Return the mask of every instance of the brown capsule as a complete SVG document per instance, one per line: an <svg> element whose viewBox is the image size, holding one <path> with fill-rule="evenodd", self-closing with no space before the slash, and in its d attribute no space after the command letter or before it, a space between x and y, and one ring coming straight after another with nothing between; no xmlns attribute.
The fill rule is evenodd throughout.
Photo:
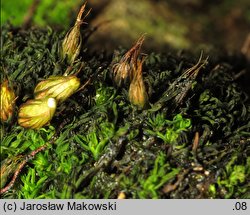
<svg viewBox="0 0 250 215"><path fill-rule="evenodd" d="M148 97L142 75L142 68L143 60L137 60L137 66L133 68L133 78L130 85L129 90L129 94L128 92L129 97L129 101L140 109L146 108L145 107L148 103Z"/></svg>
<svg viewBox="0 0 250 215"><path fill-rule="evenodd" d="M35 88L34 92L35 96L35 99L39 99L47 97L55 98L56 99L58 103L62 103L64 101L77 91L80 86L80 79L73 75L69 75L71 76L52 76L45 80L40 82Z"/></svg>
<svg viewBox="0 0 250 215"><path fill-rule="evenodd" d="M135 44L121 59L118 63L114 64L113 69L113 79L116 85L119 87L124 83L128 82L126 81L131 81L133 77L133 67L136 67L137 61L140 51L141 47L145 37L144 36L141 36Z"/></svg>
<svg viewBox="0 0 250 215"><path fill-rule="evenodd" d="M126 60L125 59L122 63L121 61L113 66L113 79L116 85L119 87L124 83L126 83L130 76L130 71L131 71L129 63L128 64Z"/></svg>
<svg viewBox="0 0 250 215"><path fill-rule="evenodd" d="M10 120L12 118L15 106L15 102L16 98L14 91L10 86L8 80L5 80L0 86L0 108L1 106L0 113L0 117L1 121L6 122Z"/></svg>
<svg viewBox="0 0 250 215"><path fill-rule="evenodd" d="M69 30L64 39L62 43L62 50L61 54L63 59L66 58L68 63L70 64L74 63L80 52L82 44L82 38L80 30L81 25L84 23L83 21L85 17L89 14L90 10L88 11L84 17L84 18L82 18L82 14L83 14L85 10L86 2L81 8L79 12L74 26Z"/></svg>
<svg viewBox="0 0 250 215"><path fill-rule="evenodd" d="M27 128L39 129L50 122L55 112L57 104L56 100L53 98L46 97L46 98L30 100L29 99L26 103L22 104L19 110L18 117L18 122L20 126Z"/></svg>

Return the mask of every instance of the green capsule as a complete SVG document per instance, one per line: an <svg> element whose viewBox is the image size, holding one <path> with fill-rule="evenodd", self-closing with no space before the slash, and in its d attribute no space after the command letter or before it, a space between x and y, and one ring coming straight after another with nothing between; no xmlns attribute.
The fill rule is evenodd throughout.
<svg viewBox="0 0 250 215"><path fill-rule="evenodd" d="M35 99L39 99L47 97L55 98L59 104L60 103L61 103L77 91L80 86L80 79L73 75L69 76L52 76L45 80L40 82L36 87L34 91L35 97Z"/></svg>
<svg viewBox="0 0 250 215"><path fill-rule="evenodd" d="M1 121L6 122L10 120L12 118L15 106L15 102L16 98L15 94L13 90L9 85L9 84L8 80L5 80L0 86L0 117Z"/></svg>
<svg viewBox="0 0 250 215"><path fill-rule="evenodd" d="M26 103L22 104L19 110L18 117L18 122L20 126L27 128L39 129L50 122L55 112L57 104L56 100L53 98L46 97L46 98L30 100L29 99Z"/></svg>

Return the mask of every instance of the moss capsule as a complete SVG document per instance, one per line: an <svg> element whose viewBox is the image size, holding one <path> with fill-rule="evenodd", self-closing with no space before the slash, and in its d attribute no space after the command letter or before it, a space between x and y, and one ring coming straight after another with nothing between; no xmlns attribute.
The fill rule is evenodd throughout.
<svg viewBox="0 0 250 215"><path fill-rule="evenodd" d="M82 14L83 14L85 10L86 2L81 8L79 12L74 26L69 30L64 39L62 43L62 50L61 54L63 59L66 58L68 63L70 64L74 63L80 52L82 44L82 37L80 29L81 25L84 23L83 20L89 13L90 12L89 10L83 19L82 18Z"/></svg>
<svg viewBox="0 0 250 215"><path fill-rule="evenodd" d="M133 68L133 78L130 85L129 90L129 94L128 92L129 97L129 101L134 105L138 107L139 109L143 109L148 103L148 97L143 79L142 74L142 68L143 60L137 60L137 66Z"/></svg>
<svg viewBox="0 0 250 215"><path fill-rule="evenodd" d="M18 122L22 127L29 128L38 129L42 127L50 122L55 112L57 104L56 100L54 98L50 98L46 97L46 98L30 100L29 99L26 103L22 104L19 110L18 117Z"/></svg>
<svg viewBox="0 0 250 215"><path fill-rule="evenodd" d="M39 99L47 97L51 97L56 99L58 103L61 103L77 91L80 86L80 79L73 75L69 76L52 76L45 80L40 82L36 87L34 91L35 97L35 99Z"/></svg>
<svg viewBox="0 0 250 215"><path fill-rule="evenodd" d="M142 44L144 40L144 36L141 36L135 44L121 59L118 63L114 64L113 69L113 80L118 87L127 82L132 80L133 72L133 67L136 67L137 61Z"/></svg>
<svg viewBox="0 0 250 215"><path fill-rule="evenodd" d="M16 98L15 94L13 90L9 85L9 84L8 80L5 80L0 86L0 108L1 106L0 113L0 117L1 121L6 122L10 120L12 118L15 106L15 102Z"/></svg>

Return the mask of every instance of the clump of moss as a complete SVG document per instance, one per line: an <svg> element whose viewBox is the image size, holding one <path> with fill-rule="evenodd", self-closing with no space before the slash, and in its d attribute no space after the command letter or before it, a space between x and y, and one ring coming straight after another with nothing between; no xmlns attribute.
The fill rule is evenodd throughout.
<svg viewBox="0 0 250 215"><path fill-rule="evenodd" d="M193 79L183 78L184 73L197 64L197 58L186 54L163 53L159 54L150 53L145 60L143 75L147 92L149 96L149 107L143 110L138 110L128 101L128 85L121 88L114 87L111 73L115 57L101 53L94 53L86 43L79 54L79 58L71 67L72 71L78 71L80 65L84 65L82 71L77 75L83 84L91 77L91 83L58 106L56 113L50 125L35 131L19 127L14 116L11 124L1 123L1 164L6 165L6 159L20 155L25 155L52 140L51 144L45 150L38 153L23 169L13 188L3 194L1 198L117 198L122 191L127 198L230 198L249 197L249 186L247 180L249 176L250 107L248 98L232 78L237 71L237 67L219 59L207 60L207 64L201 67L197 77ZM52 75L63 75L68 68L67 62L61 60L58 51L63 35L50 29L32 29L24 31L5 24L2 31L2 56L1 63L13 85L18 96L17 107L32 96L33 89L39 81ZM198 131L199 136L197 148L193 151L194 137ZM126 51L119 49L119 57ZM7 177L6 184L11 178ZM184 90L179 86L185 86ZM173 83L177 83L173 88Z"/></svg>

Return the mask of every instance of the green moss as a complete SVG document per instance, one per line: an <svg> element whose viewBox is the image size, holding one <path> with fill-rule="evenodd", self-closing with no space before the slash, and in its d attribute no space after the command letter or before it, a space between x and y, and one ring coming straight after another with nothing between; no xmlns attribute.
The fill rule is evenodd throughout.
<svg viewBox="0 0 250 215"><path fill-rule="evenodd" d="M21 1L15 0L11 0L13 1L1 1L1 24L3 24L7 21L11 21L12 24L18 25L22 24L25 14L32 2L32 0L25 0Z"/></svg>
<svg viewBox="0 0 250 215"><path fill-rule="evenodd" d="M72 10L74 10L77 5L77 4L81 4L80 0L75 1L73 0L65 0L61 1L57 0L55 1L47 0L43 0L39 6L37 10L37 12L34 18L35 23L42 26L51 25L57 26L55 25L64 26L70 26L70 25L72 21L69 15Z"/></svg>
<svg viewBox="0 0 250 215"><path fill-rule="evenodd" d="M172 144L176 143L177 139L178 138L180 133L184 131L188 131L186 130L191 127L191 122L189 119L185 119L180 115L182 114L177 114L173 119L173 121L167 120L163 118L165 117L161 114L157 114L155 117L153 114L153 118L149 118L149 123L148 123L152 130L147 129L146 132L151 135L155 136L161 139L167 144ZM162 128L166 126L167 127L165 131Z"/></svg>
<svg viewBox="0 0 250 215"><path fill-rule="evenodd" d="M144 198L142 199L149 198L153 198L154 199L159 198L159 189L171 179L172 179L179 173L180 169L176 168L171 169L169 163L166 162L166 157L167 156L162 153L160 153L155 160L153 169L149 174L148 178L144 179L140 176L139 180L142 187L138 194L139 198Z"/></svg>
<svg viewBox="0 0 250 215"><path fill-rule="evenodd" d="M234 195L242 195L242 192L246 192L247 191L240 186L240 185L244 184L245 181L248 176L249 178L249 172L246 171L249 169L250 162L249 164L249 158L247 158L246 165L237 165L236 162L237 158L238 160L238 156L236 155L232 157L232 158L227 164L225 173L220 177L219 177L217 182L220 190L225 189L226 194L225 197L226 198L230 198Z"/></svg>
<svg viewBox="0 0 250 215"><path fill-rule="evenodd" d="M44 0L39 3L33 20L35 25L43 26L50 25L69 26L71 23L71 18L69 15L75 8L77 4L81 4L81 1L77 0L78 1L72 0L64 0L60 1L58 0L54 1L48 0ZM30 7L34 1L30 0L25 0L21 1L15 0L10 1L1 1L1 21L3 25L7 21L11 21L11 23L15 25L19 25L23 23L25 17Z"/></svg>

